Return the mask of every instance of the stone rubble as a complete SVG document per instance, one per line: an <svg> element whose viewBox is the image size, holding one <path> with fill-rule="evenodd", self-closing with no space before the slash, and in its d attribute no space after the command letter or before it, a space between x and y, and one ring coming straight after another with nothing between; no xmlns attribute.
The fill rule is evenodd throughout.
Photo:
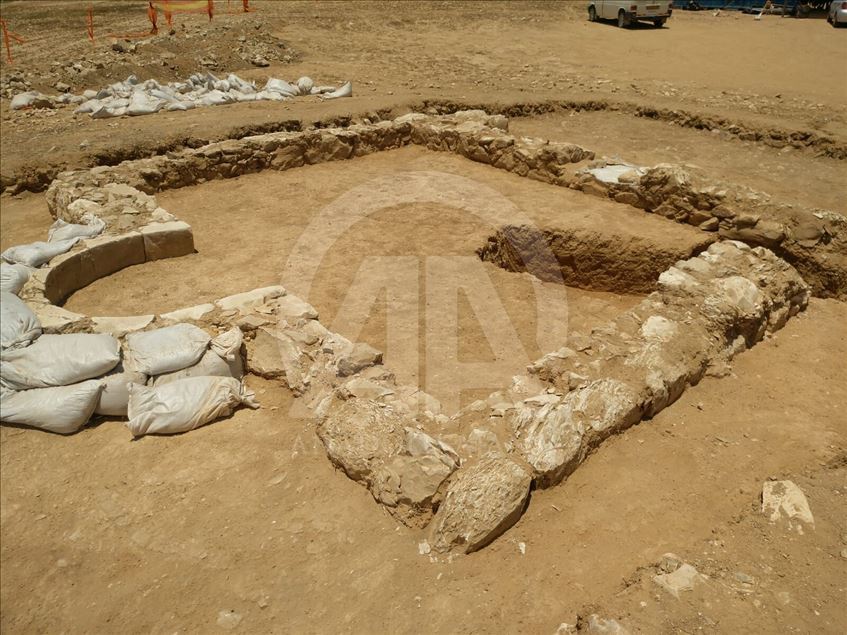
<svg viewBox="0 0 847 635"><path fill-rule="evenodd" d="M765 481L762 490L762 513L766 515L773 524L783 517L787 518L789 529L796 527L802 534L802 523L814 529L814 518L804 493L794 482L787 480L781 481Z"/></svg>
<svg viewBox="0 0 847 635"><path fill-rule="evenodd" d="M436 400L413 386L398 386L376 350L324 329L314 308L279 287L260 289L162 315L119 319L81 316L55 305L73 291L126 266L193 252L192 229L158 206L154 193L209 179L355 157L416 142L437 151L450 151L526 176L562 186L573 182L568 166L594 157L578 146L510 137L506 118L472 111L439 117L412 114L390 121L332 129L259 135L121 164L59 174L46 194L52 216L72 223L91 213L105 222L104 235L85 240L32 273L20 292L48 333L104 331L129 333L177 322L193 323L217 335L237 326L244 337L244 369L277 380L292 391L317 420L317 432L332 462L364 487L401 522L427 529L433 552L469 552L485 546L515 523L524 510L531 487L550 487L567 477L602 440L660 412L709 371L778 329L806 306L811 290L796 271L766 248L729 240L713 243L699 256L676 262L658 277L658 288L634 308L588 334L571 334L561 348L538 359L509 387L448 418ZM637 179L684 188L685 178L673 170L655 173L627 169L614 172L618 184L635 183Z"/></svg>

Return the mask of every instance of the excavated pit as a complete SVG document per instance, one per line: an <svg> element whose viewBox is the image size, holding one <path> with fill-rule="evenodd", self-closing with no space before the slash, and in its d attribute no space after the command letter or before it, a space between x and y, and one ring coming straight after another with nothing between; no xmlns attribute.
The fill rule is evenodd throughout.
<svg viewBox="0 0 847 635"><path fill-rule="evenodd" d="M493 263L510 272L526 272L546 282L559 282L572 287L622 294L646 294L656 289L659 275L676 262L699 254L712 242L707 236L696 245L663 246L643 237L627 237L587 231L510 225L497 230L477 252L482 260Z"/></svg>
<svg viewBox="0 0 847 635"><path fill-rule="evenodd" d="M476 364L475 386L463 392L462 403L487 396L573 331L587 332L635 305L669 264L692 255L708 243L708 234L580 193L527 179L461 158L412 146L344 161L311 165L279 172L270 171L159 192L158 203L192 226L197 254L131 266L75 292L65 303L65 309L86 314L129 315L162 312L204 302L249 288L280 284L302 294L288 270L295 250L318 251L320 238L336 223L363 208L363 216L339 236L319 260L310 289L302 296L318 310L322 323L352 340L365 342L385 352L385 362L403 383L415 384L442 399L468 373L467 364ZM579 275L560 278L530 269L543 283L519 273L525 269L496 261L480 263L475 251L506 223L522 220L530 227L553 227L564 236L580 236ZM458 328L456 366L427 371L446 344L436 333L454 317ZM531 233L514 236L514 248L520 250ZM495 292L493 309L484 299L492 288ZM602 261L605 276L590 275ZM409 195L413 176L420 192ZM558 242L547 252L561 256Z"/></svg>

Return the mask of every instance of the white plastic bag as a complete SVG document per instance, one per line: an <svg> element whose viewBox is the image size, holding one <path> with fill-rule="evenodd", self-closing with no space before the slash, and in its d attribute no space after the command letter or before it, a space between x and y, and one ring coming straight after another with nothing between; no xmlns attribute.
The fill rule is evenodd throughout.
<svg viewBox="0 0 847 635"><path fill-rule="evenodd" d="M68 251L81 239L77 238L47 243L41 241L28 244L11 247L5 250L0 256L7 262L22 264L31 267L36 268L47 262L56 256Z"/></svg>
<svg viewBox="0 0 847 635"><path fill-rule="evenodd" d="M34 312L16 295L6 292L0 292L0 349L24 347L40 336L42 331L40 322Z"/></svg>
<svg viewBox="0 0 847 635"><path fill-rule="evenodd" d="M253 393L245 388L239 380L227 377L196 377L178 380L163 386L151 387L134 384L129 386L128 428L135 437L147 434L171 434L189 431L229 414L241 403L251 407L257 407Z"/></svg>
<svg viewBox="0 0 847 635"><path fill-rule="evenodd" d="M150 378L149 385L160 386L185 378L207 376L232 377L240 380L243 376L243 367L240 355L231 361L227 361L221 357L213 350L208 350L196 364L180 370Z"/></svg>
<svg viewBox="0 0 847 635"><path fill-rule="evenodd" d="M95 414L110 416L126 417L129 397L129 385L133 383L143 384L148 379L145 375L133 369L127 368L122 361L112 371L100 378L104 387L95 410Z"/></svg>
<svg viewBox="0 0 847 635"><path fill-rule="evenodd" d="M151 96L139 89L135 89L131 95L130 102L127 108L126 114L130 116L137 116L151 114L155 113L165 105L164 101Z"/></svg>
<svg viewBox="0 0 847 635"><path fill-rule="evenodd" d="M117 365L120 359L120 346L116 339L106 334L65 334L61 335L42 335L31 345L21 349L5 349L0 356L0 380L5 386L17 390L68 385L105 374Z"/></svg>
<svg viewBox="0 0 847 635"><path fill-rule="evenodd" d="M86 224L76 224L68 223L61 219L57 219L52 225L48 231L48 242L53 243L64 240L76 238L91 238L100 234L105 227L105 222L94 216L90 215L86 220Z"/></svg>
<svg viewBox="0 0 847 635"><path fill-rule="evenodd" d="M238 357L240 357L240 353L243 341L243 334L239 327L233 327L211 340L211 349L226 361L233 361Z"/></svg>
<svg viewBox="0 0 847 635"><path fill-rule="evenodd" d="M182 369L195 364L202 356L208 347L211 338L205 331L191 324L181 323L175 325L144 332L132 333L126 336L128 362L130 366L147 375L158 375Z"/></svg>
<svg viewBox="0 0 847 635"><path fill-rule="evenodd" d="M13 110L21 109L33 106L39 108L50 108L51 106L49 97L37 91L28 91L15 95L10 102L10 108Z"/></svg>
<svg viewBox="0 0 847 635"><path fill-rule="evenodd" d="M30 274L29 268L24 265L18 264L9 264L3 261L0 265L0 292L7 292L17 295L29 278Z"/></svg>
<svg viewBox="0 0 847 635"><path fill-rule="evenodd" d="M348 81L340 87L334 91L321 95L321 98L325 100L352 96L352 83Z"/></svg>
<svg viewBox="0 0 847 635"><path fill-rule="evenodd" d="M62 434L69 434L78 430L88 421L96 406L103 388L103 384L95 379L72 385L26 390L18 392L5 392L0 400L0 419L4 422L35 427Z"/></svg>

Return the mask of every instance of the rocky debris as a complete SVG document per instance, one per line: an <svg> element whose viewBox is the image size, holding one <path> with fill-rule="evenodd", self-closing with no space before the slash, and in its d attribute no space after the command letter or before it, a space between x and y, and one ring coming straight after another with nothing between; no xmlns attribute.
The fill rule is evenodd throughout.
<svg viewBox="0 0 847 635"><path fill-rule="evenodd" d="M364 343L356 343L349 351L339 357L337 364L339 376L344 377L352 375L365 368L382 362L382 352L379 351Z"/></svg>
<svg viewBox="0 0 847 635"><path fill-rule="evenodd" d="M217 626L226 630L232 630L238 627L244 617L235 611L230 609L231 610L223 610L219 612L217 620Z"/></svg>
<svg viewBox="0 0 847 635"><path fill-rule="evenodd" d="M454 550L469 553L484 547L512 526L522 513L529 495L531 476L528 470L513 459L501 454L490 454L469 467L464 467L450 482L446 496L433 521L431 544L436 551L443 552Z"/></svg>
<svg viewBox="0 0 847 635"><path fill-rule="evenodd" d="M806 498L802 490L794 482L787 480L781 481L765 481L762 490L762 513L766 515L772 523L777 521L784 516L789 522L789 528L796 526L798 531L802 533L802 523L814 527L814 519ZM795 524L790 521L801 521Z"/></svg>
<svg viewBox="0 0 847 635"><path fill-rule="evenodd" d="M585 618L579 617L575 631L582 633L593 633L611 635L629 635L630 631L620 624L617 620L610 618L603 618L596 614L591 614Z"/></svg>
<svg viewBox="0 0 847 635"><path fill-rule="evenodd" d="M810 290L795 271L762 247L750 248L741 243L717 242L698 257L679 262L659 276L659 290L609 324L595 328L590 337L573 334L567 347L545 356L528 367L528 372L547 383L550 389L530 396L516 396L511 408L498 407L513 438L512 447L533 469L538 486L551 486L564 479L604 438L662 410L679 397L688 385L696 384L713 361L722 363L784 325L787 319L805 307ZM499 417L493 404L475 416L471 424Z"/></svg>
<svg viewBox="0 0 847 635"><path fill-rule="evenodd" d="M679 600L680 593L693 590L697 585L706 581L707 577L701 574L691 565L683 562L673 554L665 554L659 565L660 570L665 572L653 576L653 582Z"/></svg>
<svg viewBox="0 0 847 635"><path fill-rule="evenodd" d="M405 524L425 524L429 519L443 483L457 469L459 462L458 456L452 448L419 429L407 426L413 422L403 411L389 404L367 399L352 398L336 403L318 426L317 431L331 461L353 479L368 487L376 500L387 506Z"/></svg>
<svg viewBox="0 0 847 635"><path fill-rule="evenodd" d="M293 133L274 133L210 144L201 148L105 168L97 181L117 180L146 193L188 185L203 179L229 178L270 168L280 170L324 161L346 159L414 143L439 151L448 151L527 177L582 190L591 182L607 196L717 233L705 233L702 247L719 237L736 236L750 243L768 245L794 265L820 296L847 294L847 218L835 213L774 205L765 195L740 188L706 182L690 170L666 164L645 168L601 160L589 162L587 171L568 172L569 163L589 161L594 154L571 144L546 144L538 140L509 136L507 119L475 110L440 116L411 113L391 121ZM528 258L526 263L517 262L540 240L562 240L575 249L583 242L579 236L521 234L523 228L508 228L481 252L484 258L503 263L514 270L531 270L541 276L563 276L577 285L592 273L577 266L567 269L552 260ZM644 254L638 243L618 246L627 263L645 272L633 278L647 291L655 270L666 265L676 254ZM600 267L601 282L615 290L629 283L620 273L627 267ZM307 87L269 79L269 88L282 94ZM618 165L613 178L606 176L608 183L595 178ZM227 100L223 91L216 89L214 100ZM75 184L75 198L85 198L79 184ZM778 223L761 217L782 218L791 219ZM511 253L505 244L507 238L515 244ZM79 171L66 178L78 178L86 171ZM129 214L121 222L132 225Z"/></svg>
<svg viewBox="0 0 847 635"><path fill-rule="evenodd" d="M570 187L664 216L677 222L690 224L708 232L717 232L721 237L771 249L794 264L814 284L817 295L841 297L847 290L847 218L831 212L826 213L829 223L820 223L821 210L807 209L772 202L766 194L730 184L711 182L691 169L669 163L646 167L605 160L601 160L577 171Z"/></svg>

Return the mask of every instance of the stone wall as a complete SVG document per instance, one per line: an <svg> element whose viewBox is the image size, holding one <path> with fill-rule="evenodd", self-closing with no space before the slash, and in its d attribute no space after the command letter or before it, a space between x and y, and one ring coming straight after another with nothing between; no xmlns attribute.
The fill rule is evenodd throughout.
<svg viewBox="0 0 847 635"><path fill-rule="evenodd" d="M353 343L321 326L314 308L276 286L161 315L120 318L80 316L55 306L70 292L125 266L193 251L190 228L157 205L154 194L160 190L267 169L285 169L309 163L346 159L415 142L437 151L449 151L527 177L596 193L685 222L697 222L712 240L715 217L721 235L724 209L733 212L733 228L742 217L743 199L694 185L674 168L640 169L632 166L596 173L610 164L588 166L592 153L577 146L510 137L505 118L478 113L458 113L443 117L409 115L390 122L300 133L273 133L104 168L60 174L47 193L52 215L72 222L88 211L106 220L106 234L82 243L35 273L22 292L48 330L99 330L124 333L176 321L239 327L245 334L247 370L279 382L298 396L304 412L317 420L317 432L332 462L371 492L375 499L405 524L428 528L433 550L470 552L485 546L520 518L532 486L546 487L561 483L602 440L656 414L709 371L719 374L731 358L779 328L806 305L811 290L795 269L767 249L732 240L716 242L698 256L677 262L658 275L657 289L632 310L586 335L572 333L562 347L536 361L512 385L452 416L442 413L437 401L414 386L397 386L392 373L381 364L381 354L367 345ZM805 238L809 249L826 255L842 225L835 215L817 239Z"/></svg>

